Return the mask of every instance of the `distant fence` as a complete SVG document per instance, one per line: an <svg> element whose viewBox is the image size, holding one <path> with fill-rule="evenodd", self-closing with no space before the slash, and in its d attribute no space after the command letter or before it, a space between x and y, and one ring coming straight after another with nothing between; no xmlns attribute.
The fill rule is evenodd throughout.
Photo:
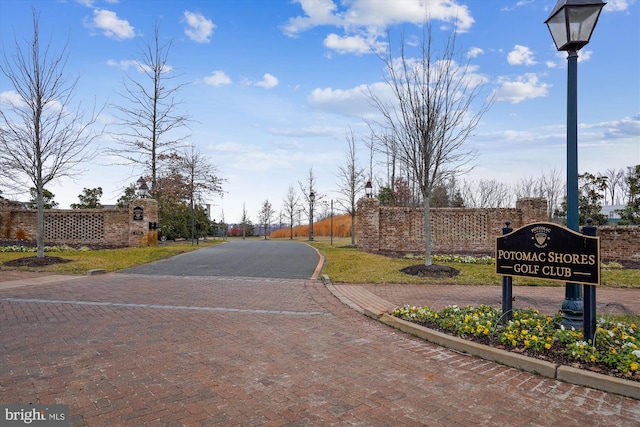
<svg viewBox="0 0 640 427"><path fill-rule="evenodd" d="M154 226L158 220L158 213L157 202L152 199L134 199L128 207L123 209L88 209L70 210L48 209L44 211L44 241L50 244L113 246L123 247L157 245L157 230ZM8 204L0 205L0 232L3 239L35 240L37 235L37 209L24 209Z"/></svg>
<svg viewBox="0 0 640 427"><path fill-rule="evenodd" d="M495 249L495 238L500 236L507 220L511 222L511 227L515 229L530 223L547 221L547 201L541 198L526 198L516 201L516 208L482 208L478 209L462 208L432 208L430 222L432 238L432 249L433 253L470 254L492 254ZM364 198L358 201L358 218L356 232L358 249L366 252L423 253L425 248L424 212L422 208L397 207L380 206L378 198ZM640 260L640 226L598 227L597 235L601 237L601 255L604 260Z"/></svg>

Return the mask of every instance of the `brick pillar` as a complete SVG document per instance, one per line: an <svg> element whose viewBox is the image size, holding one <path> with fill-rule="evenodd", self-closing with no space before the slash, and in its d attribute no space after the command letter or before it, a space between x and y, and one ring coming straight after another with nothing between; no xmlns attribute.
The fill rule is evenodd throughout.
<svg viewBox="0 0 640 427"><path fill-rule="evenodd" d="M157 229L150 229L149 223L158 223L158 208L156 200L148 198L142 199L133 199L129 205L129 235L128 244L130 247L149 246L156 246L158 241L158 234Z"/></svg>
<svg viewBox="0 0 640 427"><path fill-rule="evenodd" d="M516 201L516 208L520 210L522 223L518 227L537 222L548 222L547 211L547 200L544 198L523 198Z"/></svg>
<svg viewBox="0 0 640 427"><path fill-rule="evenodd" d="M379 219L380 213L379 208L380 204L378 198L363 198L358 201L356 230L357 246L358 250L369 252L378 252L380 243L379 240Z"/></svg>

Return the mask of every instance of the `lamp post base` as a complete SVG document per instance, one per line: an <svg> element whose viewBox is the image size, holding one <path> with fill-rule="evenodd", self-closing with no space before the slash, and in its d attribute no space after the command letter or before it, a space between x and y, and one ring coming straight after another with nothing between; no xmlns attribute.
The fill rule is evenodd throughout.
<svg viewBox="0 0 640 427"><path fill-rule="evenodd" d="M583 309L583 301L580 299L564 299L561 309L562 317L562 325L566 328L582 329L583 327L584 312Z"/></svg>

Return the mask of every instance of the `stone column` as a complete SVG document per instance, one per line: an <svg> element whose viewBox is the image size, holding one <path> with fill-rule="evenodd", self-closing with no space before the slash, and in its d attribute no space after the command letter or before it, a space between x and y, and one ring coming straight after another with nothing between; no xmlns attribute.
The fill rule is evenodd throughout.
<svg viewBox="0 0 640 427"><path fill-rule="evenodd" d="M158 241L158 230L151 227L150 224L157 224L158 220L158 208L156 200L148 198L142 199L133 199L129 205L129 235L128 244L130 247L151 246L156 246Z"/></svg>
<svg viewBox="0 0 640 427"><path fill-rule="evenodd" d="M521 210L522 216L522 226L532 223L549 221L547 215L547 200L544 198L523 198L516 201L516 208Z"/></svg>
<svg viewBox="0 0 640 427"><path fill-rule="evenodd" d="M369 252L378 252L380 243L379 240L379 217L380 213L379 208L380 204L378 198L363 198L358 201L356 230L357 248L362 251Z"/></svg>

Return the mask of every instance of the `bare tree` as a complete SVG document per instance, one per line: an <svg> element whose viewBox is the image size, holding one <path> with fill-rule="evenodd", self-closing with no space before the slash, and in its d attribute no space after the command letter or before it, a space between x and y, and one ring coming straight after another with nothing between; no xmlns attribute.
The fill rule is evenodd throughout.
<svg viewBox="0 0 640 427"><path fill-rule="evenodd" d="M324 196L318 193L316 188L317 184L317 179L313 171L313 167L311 167L306 178L306 182L298 181L299 186L303 197L306 202L299 204L302 208L311 223L311 213L310 209L311 205L310 194L313 193L315 197L314 205L319 203Z"/></svg>
<svg viewBox="0 0 640 427"><path fill-rule="evenodd" d="M541 193L536 197L544 197L547 201L547 216L549 221L551 221L555 212L560 205L561 199L565 192L565 180L561 173L557 169L553 168L546 173L544 173L541 179Z"/></svg>
<svg viewBox="0 0 640 427"><path fill-rule="evenodd" d="M481 103L479 110L472 112L470 108L479 96L483 81L474 77L468 61L458 63L455 45L455 31L450 34L441 50L434 49L430 25L425 21L422 39L418 48L418 58L408 57L407 45L402 34L400 58L393 58L390 39L386 53L382 58L386 71L385 82L393 94L393 101L388 101L370 90L368 94L371 102L382 115L381 123L370 123L370 127L377 133L377 142L391 151L390 141L397 145L397 155L399 160L412 175L421 194L424 208L425 240L425 265L431 265L430 197L433 188L467 169L475 154L473 150L465 148L465 143L472 134L491 103L487 100Z"/></svg>
<svg viewBox="0 0 640 427"><path fill-rule="evenodd" d="M515 191L516 199L531 197L538 197L547 199L547 216L548 220L552 220L554 213L560 205L560 199L564 193L564 180L560 173L555 167L545 172L538 178L530 177L520 179L515 187Z"/></svg>
<svg viewBox="0 0 640 427"><path fill-rule="evenodd" d="M262 225L263 223L265 235L265 240L267 240L270 228L270 223L274 212L273 211L271 203L266 199L263 203L259 215L259 220Z"/></svg>
<svg viewBox="0 0 640 427"><path fill-rule="evenodd" d="M225 181L218 176L219 172L217 167L210 162L193 144L180 156L177 156L179 172L185 177L188 184L188 191L190 200L191 214L191 229L192 243L194 239L195 225L194 209L196 201L201 204L206 195L223 195L222 183Z"/></svg>
<svg viewBox="0 0 640 427"><path fill-rule="evenodd" d="M364 170L357 165L356 144L355 136L352 129L350 129L346 136L348 147L346 154L346 163L339 167L339 172L338 176L340 180L338 191L341 197L337 200L338 204L344 208L347 214L351 215L351 245L355 247L355 219L357 211L357 201L358 195L362 193L365 184L364 179Z"/></svg>
<svg viewBox="0 0 640 427"><path fill-rule="evenodd" d="M475 182L464 181L462 190L465 206L473 208L504 208L511 204L510 196L511 192L509 186L496 180L488 180L482 179Z"/></svg>
<svg viewBox="0 0 640 427"><path fill-rule="evenodd" d="M537 179L532 176L528 177L520 178L516 184L514 189L516 198L518 199L530 197L537 197L539 194L539 179Z"/></svg>
<svg viewBox="0 0 640 427"><path fill-rule="evenodd" d="M615 170L615 168L611 168L606 170L605 175L607 177L608 185L607 189L610 197L610 204L615 205L617 200L618 202L621 200L615 198L617 190L624 188L625 180L625 173L624 169ZM606 205L606 199L605 202Z"/></svg>
<svg viewBox="0 0 640 427"><path fill-rule="evenodd" d="M168 64L168 56L172 46L172 42L161 43L158 25L155 25L152 41L142 47L136 70L143 73L143 78L137 79L126 73L123 84L124 92L120 93L123 102L116 105L118 126L118 132L113 136L120 144L120 148L115 148L109 151L124 160L126 164L144 166L151 177L151 191L153 195L156 189L159 159L161 155L170 153L182 147L187 135L177 135L175 131L187 126L189 118L177 112L182 102L176 99L177 94L186 84L173 82L179 77L173 72L173 67Z"/></svg>
<svg viewBox="0 0 640 427"><path fill-rule="evenodd" d="M67 61L66 44L59 55L54 54L48 44L41 49L39 29L39 15L33 8L33 38L21 46L15 39L15 53L9 58L4 48L0 70L8 79L17 95L17 101L0 110L0 167L3 185L19 192L33 186L37 196L37 257L44 257L44 233L43 192L46 184L63 177L73 177L79 174L79 166L91 159L95 152L89 146L99 136L92 128L99 112L94 108L91 115L85 118L81 111L81 104L74 110L72 104L78 78L68 79L65 69Z"/></svg>
<svg viewBox="0 0 640 427"><path fill-rule="evenodd" d="M245 240L246 239L247 229L250 221L248 215L246 208L246 204L244 203L243 202L242 213L241 224L243 236L243 240Z"/></svg>
<svg viewBox="0 0 640 427"><path fill-rule="evenodd" d="M290 241L293 237L294 217L298 210L300 202L300 198L296 192L294 186L290 185L287 193L283 202L283 206L284 212L289 220L290 228Z"/></svg>

